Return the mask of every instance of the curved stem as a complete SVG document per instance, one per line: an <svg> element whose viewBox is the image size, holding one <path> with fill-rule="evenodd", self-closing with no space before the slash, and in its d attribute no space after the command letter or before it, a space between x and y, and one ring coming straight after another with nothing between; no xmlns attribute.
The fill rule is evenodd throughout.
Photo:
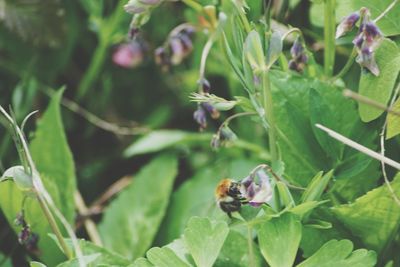
<svg viewBox="0 0 400 267"><path fill-rule="evenodd" d="M246 116L257 115L257 113L255 112L241 112L243 113L238 113L231 116L226 119L219 127L217 131L217 133L221 132L221 131L223 127L228 125L232 120L239 117Z"/></svg>
<svg viewBox="0 0 400 267"><path fill-rule="evenodd" d="M381 19L392 9L393 9L396 4L398 4L399 0L394 0L376 19L375 17L374 21L375 23L379 21Z"/></svg>
<svg viewBox="0 0 400 267"><path fill-rule="evenodd" d="M339 73L330 80L333 82L343 77L350 69L354 62L354 58L355 58L357 54L356 49L357 48L353 47L352 51L345 65Z"/></svg>

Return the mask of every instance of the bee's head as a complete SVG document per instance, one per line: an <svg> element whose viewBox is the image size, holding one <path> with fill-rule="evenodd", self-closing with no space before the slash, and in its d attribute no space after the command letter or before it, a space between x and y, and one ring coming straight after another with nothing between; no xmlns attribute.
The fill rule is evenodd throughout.
<svg viewBox="0 0 400 267"><path fill-rule="evenodd" d="M224 179L218 184L216 188L215 193L217 199L222 199L227 197L238 198L240 197L240 188L241 184L240 183L228 178Z"/></svg>

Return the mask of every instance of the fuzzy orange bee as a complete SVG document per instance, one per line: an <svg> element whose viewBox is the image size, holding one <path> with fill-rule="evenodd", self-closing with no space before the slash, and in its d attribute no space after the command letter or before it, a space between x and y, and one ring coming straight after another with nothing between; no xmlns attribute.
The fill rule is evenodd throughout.
<svg viewBox="0 0 400 267"><path fill-rule="evenodd" d="M216 188L215 193L216 200L219 207L231 217L231 212L239 211L242 204L244 204L244 200L246 200L242 197L241 190L241 183L227 178L220 181Z"/></svg>

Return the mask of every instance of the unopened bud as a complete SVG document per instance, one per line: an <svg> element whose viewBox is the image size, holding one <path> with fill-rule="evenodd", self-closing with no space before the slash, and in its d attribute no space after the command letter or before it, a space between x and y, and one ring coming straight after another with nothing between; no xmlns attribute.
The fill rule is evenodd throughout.
<svg viewBox="0 0 400 267"><path fill-rule="evenodd" d="M344 35L348 32L352 30L357 22L360 18L360 14L359 12L355 12L353 13L342 20L340 24L338 26L336 32L336 39Z"/></svg>

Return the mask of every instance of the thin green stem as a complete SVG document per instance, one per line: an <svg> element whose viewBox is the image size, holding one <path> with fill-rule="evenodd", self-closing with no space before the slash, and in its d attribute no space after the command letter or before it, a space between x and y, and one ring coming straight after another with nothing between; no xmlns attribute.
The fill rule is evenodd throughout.
<svg viewBox="0 0 400 267"><path fill-rule="evenodd" d="M73 256L66 243L65 242L63 237L61 233L53 215L50 211L44 198L38 192L37 200L38 198L39 203L44 214L52 229L52 230L56 236L64 252L68 259L72 259Z"/></svg>
<svg viewBox="0 0 400 267"><path fill-rule="evenodd" d="M332 76L334 67L335 55L335 0L325 0L324 11L324 67L325 75L329 77Z"/></svg>
<svg viewBox="0 0 400 267"><path fill-rule="evenodd" d="M277 148L276 143L276 131L274 122L273 105L273 101L272 97L271 86L269 78L269 74L267 71L263 71L262 74L263 96L263 103L265 114L266 119L269 125L269 130L268 134L269 138L269 144L271 156L271 161L273 162L278 160Z"/></svg>
<svg viewBox="0 0 400 267"><path fill-rule="evenodd" d="M249 261L249 267L253 267L256 266L255 261L254 248L253 243L252 230L252 226L248 225L247 226L247 239L248 243Z"/></svg>
<svg viewBox="0 0 400 267"><path fill-rule="evenodd" d="M112 41L112 36L115 30L118 26L120 22L123 18L124 11L123 6L126 1L120 0L113 13L110 17L106 19L101 23L102 25L101 30L99 34L99 43L95 50L89 66L82 79L79 84L77 94L77 100L84 98L91 89L95 82L98 78L104 64L107 55L107 51Z"/></svg>
<svg viewBox="0 0 400 267"><path fill-rule="evenodd" d="M374 20L375 23L379 21L381 19L391 10L395 7L395 5L399 3L399 0L394 0L379 16L375 19Z"/></svg>
<svg viewBox="0 0 400 267"><path fill-rule="evenodd" d="M354 58L356 57L357 53L356 49L354 46L353 49L345 65L342 69L337 75L333 77L331 81L333 82L343 77L350 69L354 62Z"/></svg>

